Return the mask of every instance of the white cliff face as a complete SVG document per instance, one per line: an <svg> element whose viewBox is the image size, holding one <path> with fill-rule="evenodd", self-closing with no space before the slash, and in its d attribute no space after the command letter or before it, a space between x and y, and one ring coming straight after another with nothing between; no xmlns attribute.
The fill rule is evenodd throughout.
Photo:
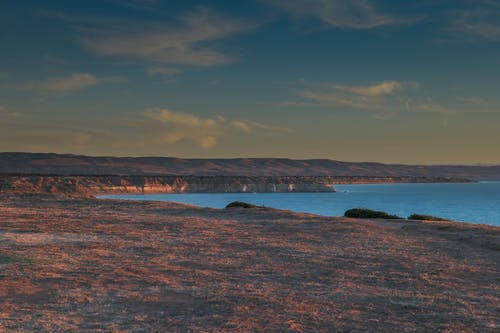
<svg viewBox="0 0 500 333"><path fill-rule="evenodd" d="M331 184L297 183L282 183L278 184L272 183L258 182L241 184L237 183L191 184L189 182L181 184L175 184L171 186L167 184L157 184L145 186L143 192L152 193L211 193L258 193L269 192L273 193L300 192L335 192L335 190ZM127 187L124 191L129 192L129 188Z"/></svg>
<svg viewBox="0 0 500 333"><path fill-rule="evenodd" d="M8 178L3 178L0 186L0 190L5 190L30 193L79 193L86 194L109 193L219 193L258 192L335 192L333 185L319 177L198 177L190 176L186 177L166 176L151 177L101 176L15 176Z"/></svg>

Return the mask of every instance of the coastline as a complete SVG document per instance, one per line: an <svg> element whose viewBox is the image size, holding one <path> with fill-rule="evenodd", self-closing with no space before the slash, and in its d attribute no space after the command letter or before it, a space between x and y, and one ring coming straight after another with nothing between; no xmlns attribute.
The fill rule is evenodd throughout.
<svg viewBox="0 0 500 333"><path fill-rule="evenodd" d="M426 222L383 220L362 220L321 216L270 209L211 209L165 202L107 200L59 195L0 195L0 254L0 330L45 331L88 330L104 327L121 330L217 331L221 332L270 330L279 331L470 331L493 332L500 328L500 293L498 289L500 238L500 227L450 222Z"/></svg>
<svg viewBox="0 0 500 333"><path fill-rule="evenodd" d="M182 193L276 193L299 192L336 192L334 184L370 184L393 183L469 183L474 181L466 179L447 177L384 177L362 176L242 176L151 176L137 175L133 176L113 175L54 175L32 174L0 174L0 192L21 193L36 193L67 194L91 196L95 195L136 193L141 194Z"/></svg>

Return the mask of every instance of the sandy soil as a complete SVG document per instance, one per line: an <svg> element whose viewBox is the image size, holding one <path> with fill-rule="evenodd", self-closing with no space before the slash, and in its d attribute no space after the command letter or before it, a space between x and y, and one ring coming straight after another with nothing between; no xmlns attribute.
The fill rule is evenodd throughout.
<svg viewBox="0 0 500 333"><path fill-rule="evenodd" d="M249 332L500 332L500 228L445 222L372 221L322 217L268 209L243 209L217 210L170 203L121 201L38 196L0 196L0 331L65 332Z"/></svg>

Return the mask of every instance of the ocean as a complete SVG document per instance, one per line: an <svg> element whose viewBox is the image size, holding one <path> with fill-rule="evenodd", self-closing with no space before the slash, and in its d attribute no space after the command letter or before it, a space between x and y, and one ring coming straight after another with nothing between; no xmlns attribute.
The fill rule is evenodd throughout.
<svg viewBox="0 0 500 333"><path fill-rule="evenodd" d="M405 217L414 213L432 215L459 221L500 226L500 180L490 182L468 183L368 184L335 185L337 193L231 193L201 194L162 194L140 195L104 195L99 197L104 198L140 200L171 201L215 208L222 208L232 201L242 201L258 205L328 216L342 216L347 209L361 207L379 210Z"/></svg>

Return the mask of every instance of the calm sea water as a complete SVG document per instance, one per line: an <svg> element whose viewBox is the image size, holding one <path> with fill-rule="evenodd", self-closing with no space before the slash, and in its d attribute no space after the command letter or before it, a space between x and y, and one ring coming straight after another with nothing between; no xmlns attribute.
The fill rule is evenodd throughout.
<svg viewBox="0 0 500 333"><path fill-rule="evenodd" d="M442 183L424 184L396 184L336 185L337 193L255 193L185 194L133 195L112 195L100 196L104 198L143 200L172 201L214 208L222 208L232 201L242 201L277 208L330 216L341 216L348 208L363 207L384 211L404 217L414 213L434 215L459 221L495 225L500 226L500 181L462 184Z"/></svg>

